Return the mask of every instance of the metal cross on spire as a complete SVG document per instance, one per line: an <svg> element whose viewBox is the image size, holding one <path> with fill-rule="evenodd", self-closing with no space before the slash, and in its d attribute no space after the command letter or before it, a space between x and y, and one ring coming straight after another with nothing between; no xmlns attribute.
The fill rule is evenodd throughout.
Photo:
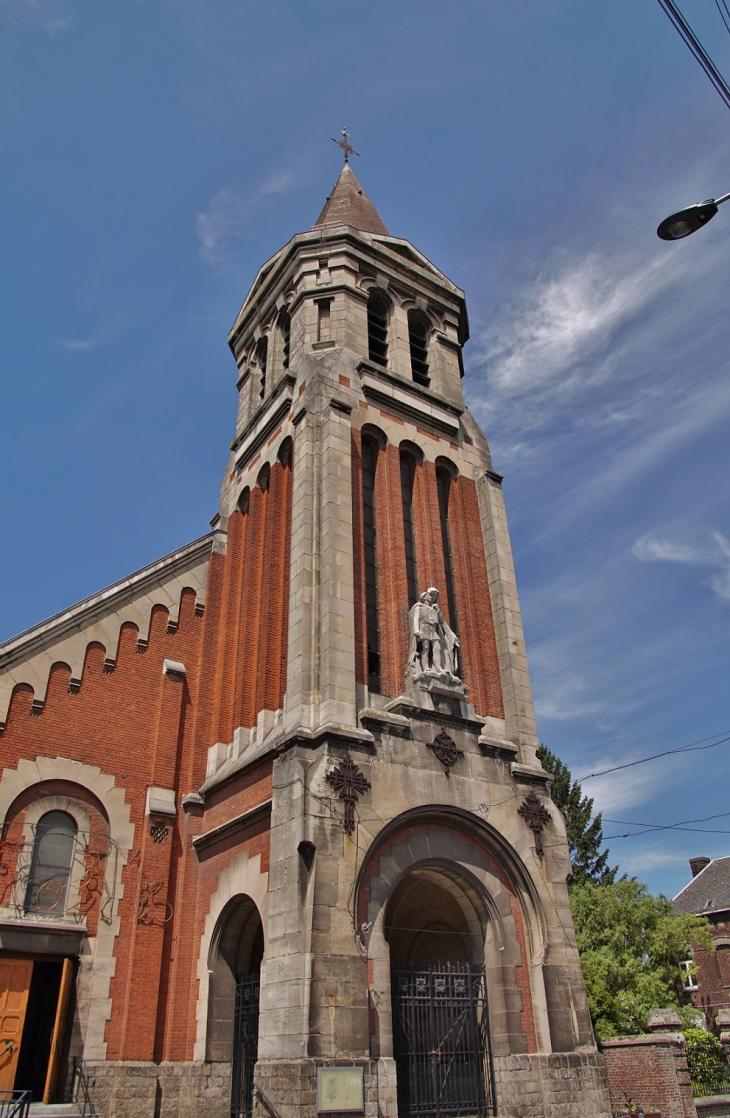
<svg viewBox="0 0 730 1118"><path fill-rule="evenodd" d="M350 135L344 127L341 131L342 140L332 137L333 142L337 143L343 150L345 164L349 164L349 155L354 154L359 156L359 154L349 143Z"/></svg>

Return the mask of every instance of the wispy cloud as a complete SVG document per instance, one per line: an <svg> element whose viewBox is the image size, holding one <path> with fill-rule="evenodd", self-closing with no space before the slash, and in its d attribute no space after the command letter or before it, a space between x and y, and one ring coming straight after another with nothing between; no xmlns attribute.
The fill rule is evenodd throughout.
<svg viewBox="0 0 730 1118"><path fill-rule="evenodd" d="M669 271L661 268L659 258L638 264L620 255L609 257L591 253L568 262L555 272L538 277L504 316L484 333L477 361L488 368L490 389L500 395L523 396L558 386L564 392L575 380L604 375L605 370L584 370L583 378L567 375L607 342L621 324L640 313L642 309L668 281Z"/></svg>
<svg viewBox="0 0 730 1118"><path fill-rule="evenodd" d="M103 345L114 337L119 331L119 323L114 324L101 327L84 338L72 339L58 339L57 344L61 347L70 351L77 351L81 352L97 348Z"/></svg>
<svg viewBox="0 0 730 1118"><path fill-rule="evenodd" d="M651 531L637 538L631 549L635 557L642 561L654 561L676 563L704 568L709 567L716 569L704 581L721 600L730 602L730 541L719 530L711 533L712 542L701 548L687 545L656 537Z"/></svg>
<svg viewBox="0 0 730 1118"><path fill-rule="evenodd" d="M610 773L587 782L584 789L587 794L594 798L596 810L610 816L620 814L653 798L656 794L659 786L664 790L673 783L672 775L665 766L659 776L650 764L643 767ZM591 761L591 771L598 771L615 763L615 758L608 756ZM607 833L611 833L617 825L606 823L603 830ZM622 761L631 760L630 756L622 757Z"/></svg>
<svg viewBox="0 0 730 1118"><path fill-rule="evenodd" d="M32 23L42 26L46 31L53 32L63 29L74 19L74 14L68 11L62 0L0 0L0 18L14 26L20 26Z"/></svg>
<svg viewBox="0 0 730 1118"><path fill-rule="evenodd" d="M270 176L253 192L245 196L225 187L213 198L207 211L197 214L196 229L203 259L210 264L220 263L225 257L232 241L246 235L256 214L270 199L284 195L296 185L296 176L292 170L282 170Z"/></svg>

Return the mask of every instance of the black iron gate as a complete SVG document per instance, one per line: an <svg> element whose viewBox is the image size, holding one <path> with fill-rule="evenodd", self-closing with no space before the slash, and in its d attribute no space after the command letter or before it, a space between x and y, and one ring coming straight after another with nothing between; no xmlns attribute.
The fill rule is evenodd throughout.
<svg viewBox="0 0 730 1118"><path fill-rule="evenodd" d="M485 968L454 965L424 969L391 969L394 1047L397 1072L399 1118L456 1118L460 1116L486 1117L495 1113L493 1076L489 1040Z"/></svg>
<svg viewBox="0 0 730 1118"><path fill-rule="evenodd" d="M237 977L236 988L232 1069L231 1118L250 1118L252 1113L254 1076L254 1067L257 1059L260 979L259 972Z"/></svg>

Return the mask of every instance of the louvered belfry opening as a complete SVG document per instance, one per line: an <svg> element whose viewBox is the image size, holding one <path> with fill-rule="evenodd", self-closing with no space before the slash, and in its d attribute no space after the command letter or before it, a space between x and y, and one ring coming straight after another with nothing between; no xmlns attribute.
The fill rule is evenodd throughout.
<svg viewBox="0 0 730 1118"><path fill-rule="evenodd" d="M424 312L416 309L408 312L408 327L412 376L414 381L424 386L428 386L429 382L428 344L429 324L428 319Z"/></svg>
<svg viewBox="0 0 730 1118"><path fill-rule="evenodd" d="M386 294L379 288L375 288L369 293L367 311L369 359L374 362L386 368L388 361L388 327L390 312L390 302Z"/></svg>
<svg viewBox="0 0 730 1118"><path fill-rule="evenodd" d="M278 323L281 336L281 359L282 369L286 371L289 367L290 353L290 338L291 318L288 310L285 306L281 311L279 315Z"/></svg>
<svg viewBox="0 0 730 1118"><path fill-rule="evenodd" d="M266 392L267 364L268 356L268 337L262 337L257 344L256 353L256 360L259 371L259 398L264 399Z"/></svg>

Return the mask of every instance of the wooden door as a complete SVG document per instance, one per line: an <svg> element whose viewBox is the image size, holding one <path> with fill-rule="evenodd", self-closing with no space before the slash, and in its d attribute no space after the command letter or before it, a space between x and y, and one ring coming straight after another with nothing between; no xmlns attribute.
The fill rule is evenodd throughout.
<svg viewBox="0 0 730 1118"><path fill-rule="evenodd" d="M0 959L0 1091L13 1090L33 966L33 960L21 958L5 957Z"/></svg>

